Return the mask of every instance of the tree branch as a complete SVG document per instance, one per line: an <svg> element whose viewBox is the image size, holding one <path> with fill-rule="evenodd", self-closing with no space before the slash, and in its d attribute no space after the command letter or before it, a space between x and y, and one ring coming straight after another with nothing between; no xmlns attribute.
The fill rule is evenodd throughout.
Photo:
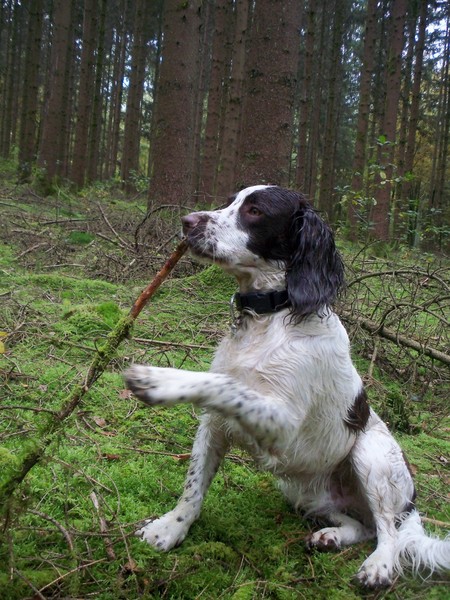
<svg viewBox="0 0 450 600"><path fill-rule="evenodd" d="M363 317L353 315L348 311L341 311L341 316L351 323L355 323L373 335L378 335L395 343L412 349L418 352L443 363L450 366L450 355L429 346L427 346L417 341L371 320Z"/></svg>

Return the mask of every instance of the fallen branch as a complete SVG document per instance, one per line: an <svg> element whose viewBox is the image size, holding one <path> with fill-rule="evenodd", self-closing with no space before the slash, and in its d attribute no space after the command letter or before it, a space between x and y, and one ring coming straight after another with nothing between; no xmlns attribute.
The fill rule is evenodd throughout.
<svg viewBox="0 0 450 600"><path fill-rule="evenodd" d="M10 498L31 469L42 460L47 449L61 432L65 421L80 404L86 393L103 373L115 355L120 344L130 333L135 320L145 306L174 268L187 249L187 242L182 240L152 281L141 293L135 302L128 315L120 319L107 338L104 346L98 348L85 377L83 382L76 386L64 401L59 411L55 411L54 415L48 417L45 423L38 432L37 437L26 443L22 455L17 462L9 465L2 474L0 486L0 506L4 509L8 507Z"/></svg>
<svg viewBox="0 0 450 600"><path fill-rule="evenodd" d="M105 550L107 555L110 560L116 560L116 557L110 537L108 535L108 530L106 520L101 513L100 509L100 505L97 496L95 492L91 492L90 497L98 516L100 528L101 533L104 535Z"/></svg>
<svg viewBox="0 0 450 600"><path fill-rule="evenodd" d="M43 586L38 592L44 599L49 596L43 596L42 592L55 585L74 573L79 572L92 566L96 564L104 562L108 559L105 558L101 558L103 559L93 560L89 562L84 563L59 576L51 582Z"/></svg>
<svg viewBox="0 0 450 600"><path fill-rule="evenodd" d="M450 530L450 522L446 522L427 517L421 515L421 520L424 522L428 523Z"/></svg>
<svg viewBox="0 0 450 600"><path fill-rule="evenodd" d="M65 539L69 547L71 554L75 553L74 552L74 547L73 542L69 533L66 528L61 525L56 519L40 511L30 509L29 512L43 519L48 521L57 527L57 529L61 532Z"/></svg>
<svg viewBox="0 0 450 600"><path fill-rule="evenodd" d="M104 221L111 231L119 241L119 245L123 248L131 249L131 247L117 232L111 224L106 215L100 203L97 203L97 206L100 211Z"/></svg>
<svg viewBox="0 0 450 600"><path fill-rule="evenodd" d="M398 332L377 323L369 319L351 314L349 311L341 311L341 316L350 322L358 325L373 335L378 335L399 345L407 347L447 365L450 365L450 355L429 346L423 344Z"/></svg>

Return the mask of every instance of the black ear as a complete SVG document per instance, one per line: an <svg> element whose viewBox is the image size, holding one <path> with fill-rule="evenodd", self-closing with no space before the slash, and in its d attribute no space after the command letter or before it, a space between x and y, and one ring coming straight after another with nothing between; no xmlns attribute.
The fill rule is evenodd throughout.
<svg viewBox="0 0 450 600"><path fill-rule="evenodd" d="M290 257L287 263L286 278L288 295L292 306L292 317L298 322L308 315L314 313L322 315L325 309L333 303L344 283L344 270L341 258L336 248L332 231L311 206L307 205L298 210L294 217L289 235Z"/></svg>

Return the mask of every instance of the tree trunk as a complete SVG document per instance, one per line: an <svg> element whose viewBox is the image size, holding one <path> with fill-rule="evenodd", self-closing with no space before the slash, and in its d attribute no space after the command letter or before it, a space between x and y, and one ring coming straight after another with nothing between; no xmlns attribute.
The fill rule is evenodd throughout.
<svg viewBox="0 0 450 600"><path fill-rule="evenodd" d="M351 187L351 192L348 204L349 238L355 242L358 235L358 227L359 211L363 208L364 186L364 175L366 164L366 154L371 107L371 96L377 34L377 10L378 0L368 0L362 66L360 78L358 117L357 121L355 145L352 169L353 173Z"/></svg>
<svg viewBox="0 0 450 600"><path fill-rule="evenodd" d="M300 18L299 4L297 0L267 0L263 2L256 2L248 61L246 67L246 84L240 152L238 180L238 186L259 183L267 183L287 185L290 171L290 162L291 140L293 133L293 106L296 86L299 42L298 29Z"/></svg>
<svg viewBox="0 0 450 600"><path fill-rule="evenodd" d="M37 121L41 48L43 16L43 0L36 0L30 3L28 33L26 51L22 103L19 148L19 160L18 175L20 181L28 181L31 176L32 166L36 158L37 144Z"/></svg>
<svg viewBox="0 0 450 600"><path fill-rule="evenodd" d="M419 210L418 198L412 198L411 194L417 187L410 178L413 174L414 170L414 162L416 146L416 139L419 120L422 76L423 72L423 60L425 44L428 6L428 0L421 0L419 8L419 18L417 40L415 47L415 58L413 74L413 80L411 88L411 100L403 160L403 163L399 175L403 177L408 176L401 183L397 201L400 205L395 212L399 213L399 208L403 209L410 208L414 210L409 211L415 213ZM410 244L414 244L415 234L414 227L410 226L410 219L408 219L408 240ZM396 222L400 222L400 217L396 217Z"/></svg>
<svg viewBox="0 0 450 600"><path fill-rule="evenodd" d="M248 37L249 19L249 0L236 0L235 17L230 78L223 119L223 132L220 147L220 157L217 174L216 191L221 197L226 198L236 189L236 169L242 114L242 96L246 51L246 42Z"/></svg>
<svg viewBox="0 0 450 600"><path fill-rule="evenodd" d="M315 2L310 1L307 7L304 62L301 85L299 116L298 150L297 155L296 186L304 193L306 193L307 179L307 155L310 120L313 108L311 101L312 93L313 66L314 65L317 10Z"/></svg>
<svg viewBox="0 0 450 600"><path fill-rule="evenodd" d="M181 4L176 0L167 0L164 5L162 59L160 70L155 111L151 174L149 194L149 208L155 203L190 204L192 195L193 150L195 83L197 79L196 71L200 21L199 16L200 0L189 0Z"/></svg>
<svg viewBox="0 0 450 600"><path fill-rule="evenodd" d="M97 41L97 28L98 0L85 0L84 4L83 23L82 45L78 99L77 108L77 120L75 130L75 138L71 171L71 179L80 189L84 184L87 165L89 128L92 115L93 90L95 73L94 66L94 57Z"/></svg>
<svg viewBox="0 0 450 600"><path fill-rule="evenodd" d="M327 42L327 32L331 15L327 8L325 1L322 5L320 24L320 35L314 68L314 74L312 92L312 112L310 118L309 136L307 149L306 178L304 191L314 202L316 193L318 170L318 166L320 158L319 153L321 134L321 122L324 91L323 89L324 69L325 50Z"/></svg>
<svg viewBox="0 0 450 600"><path fill-rule="evenodd" d="M116 31L116 37L114 63L112 79L112 85L109 116L108 137L107 177L110 178L115 176L118 160L119 139L120 131L123 88L123 83L125 71L125 62L127 47L126 20L126 10L127 2L123 0L122 8L123 20L121 25L120 32Z"/></svg>
<svg viewBox="0 0 450 600"><path fill-rule="evenodd" d="M93 97L91 125L89 135L88 162L87 167L87 182L94 182L99 176L98 167L100 159L100 143L102 128L102 111L103 97L102 86L105 57L105 25L107 0L100 0L100 6L98 42L95 70L94 90Z"/></svg>
<svg viewBox="0 0 450 600"><path fill-rule="evenodd" d="M373 235L375 239L387 242L390 238L390 220L393 165L396 136L397 116L400 97L401 83L402 52L404 44L404 30L407 5L406 0L392 0L391 8L390 29L386 79L386 100L382 128L381 132L383 139L379 145L378 160L380 171L376 181L375 197L376 203L373 208L372 218L373 224Z"/></svg>
<svg viewBox="0 0 450 600"><path fill-rule="evenodd" d="M147 30L145 17L146 13L146 0L138 0L136 6L133 38L132 61L126 111L121 171L121 177L128 192L132 192L136 189L131 179L132 174L138 175L139 169L139 162L141 111L147 52L146 50Z"/></svg>
<svg viewBox="0 0 450 600"><path fill-rule="evenodd" d="M2 92L2 109L1 120L0 143L0 155L5 158L8 158L10 153L14 126L13 113L14 98L18 96L17 91L18 79L17 75L19 60L18 50L19 26L19 13L21 9L18 1L10 2L6 11L7 22L6 33L7 43L5 61L4 88Z"/></svg>
<svg viewBox="0 0 450 600"><path fill-rule="evenodd" d="M63 155L66 141L63 137L66 127L67 104L64 103L67 92L68 66L67 60L72 38L70 31L71 25L72 8L71 3L63 0L54 0L54 28L50 63L51 67L48 95L42 133L41 145L39 153L38 164L42 171L42 178L45 185L50 186L61 170L60 160Z"/></svg>
<svg viewBox="0 0 450 600"><path fill-rule="evenodd" d="M330 54L328 78L328 85L327 102L321 171L319 199L319 209L326 214L330 223L334 223L335 213L334 181L337 133L338 120L337 119L338 103L340 99L340 82L342 78L341 68L343 24L346 17L346 0L335 0L332 43L328 50Z"/></svg>
<svg viewBox="0 0 450 600"><path fill-rule="evenodd" d="M448 160L450 133L450 79L449 75L450 69L450 16L447 16L445 42L441 73L442 84L437 115L437 127L438 139L436 144L433 175L431 182L431 193L428 207L430 212L431 222L432 239L427 240L429 246L442 250L445 240L448 248L448 236L446 232L448 224L449 210L445 203L448 166Z"/></svg>
<svg viewBox="0 0 450 600"><path fill-rule="evenodd" d="M198 189L203 205L210 206L215 195L215 189L216 173L219 161L219 137L221 117L221 108L223 104L223 91L226 86L227 47L226 42L226 35L232 13L232 6L228 0L216 0L214 15L214 30L211 55L212 59L207 107L207 114L199 183Z"/></svg>

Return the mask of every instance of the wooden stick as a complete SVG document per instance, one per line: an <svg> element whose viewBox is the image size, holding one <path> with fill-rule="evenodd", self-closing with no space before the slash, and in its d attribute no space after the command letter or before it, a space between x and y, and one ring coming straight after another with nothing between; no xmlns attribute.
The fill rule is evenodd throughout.
<svg viewBox="0 0 450 600"><path fill-rule="evenodd" d="M167 260L164 266L157 274L152 281L141 293L134 304L130 312L130 316L134 319L138 316L147 302L154 294L173 269L182 256L187 250L188 246L187 241L183 239L172 254Z"/></svg>
<svg viewBox="0 0 450 600"><path fill-rule="evenodd" d="M114 357L120 344L130 333L135 320L145 306L161 285L165 281L180 259L187 250L188 246L187 242L183 239L148 286L143 290L135 302L128 315L120 319L108 336L104 347L99 347L91 363L83 382L76 386L63 402L60 410L49 416L35 439L28 441L18 463L11 465L7 471L2 473L2 479L0 485L0 507L7 510L12 495L31 469L44 457L46 450L56 437L63 429L64 422L80 404L85 394L102 374Z"/></svg>

